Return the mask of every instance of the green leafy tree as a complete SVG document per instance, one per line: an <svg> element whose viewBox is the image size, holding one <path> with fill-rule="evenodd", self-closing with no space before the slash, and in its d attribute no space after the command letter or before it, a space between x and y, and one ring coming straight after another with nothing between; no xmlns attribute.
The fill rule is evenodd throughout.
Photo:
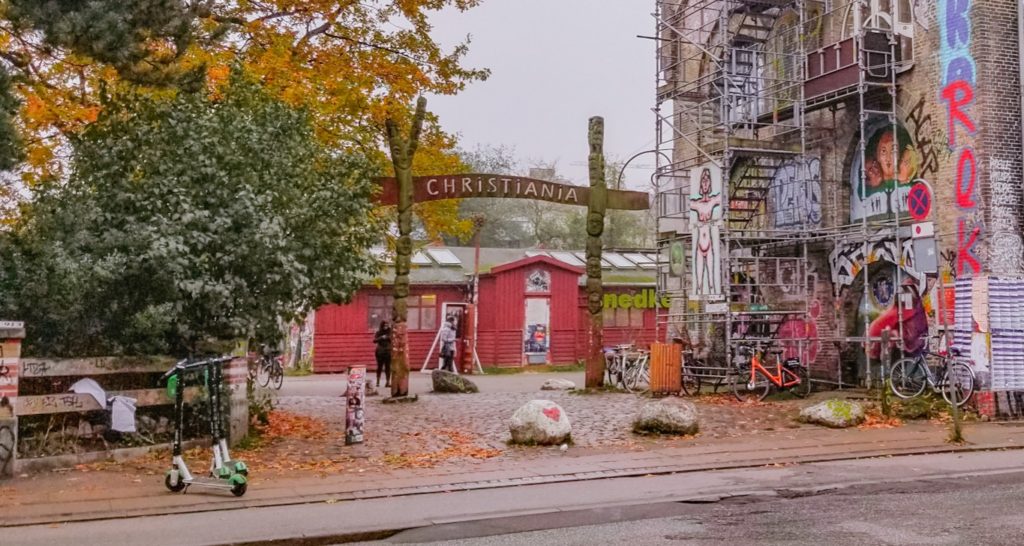
<svg viewBox="0 0 1024 546"><path fill-rule="evenodd" d="M31 205L0 246L0 314L25 319L31 352L57 354L185 352L207 339L235 339L260 331L275 331L279 322L326 303L346 300L375 268L366 250L382 233L372 213L372 178L380 168L349 152L327 148L316 138L308 115L271 98L236 73L220 100L201 94L182 94L171 101L125 95L106 103L102 116L74 141L71 176L64 182L50 179L36 188Z"/></svg>

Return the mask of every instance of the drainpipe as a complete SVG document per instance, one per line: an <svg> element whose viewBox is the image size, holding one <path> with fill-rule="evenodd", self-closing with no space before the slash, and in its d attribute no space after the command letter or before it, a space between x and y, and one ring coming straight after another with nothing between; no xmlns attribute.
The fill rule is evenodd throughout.
<svg viewBox="0 0 1024 546"><path fill-rule="evenodd" d="M1020 101L1021 110L1018 115L1018 119L1024 119L1024 0L1018 0L1018 8L1017 12L1018 24L1018 55L1019 83L1021 91L1021 103ZM1021 124L1021 141L1023 147L1024 145L1024 121Z"/></svg>

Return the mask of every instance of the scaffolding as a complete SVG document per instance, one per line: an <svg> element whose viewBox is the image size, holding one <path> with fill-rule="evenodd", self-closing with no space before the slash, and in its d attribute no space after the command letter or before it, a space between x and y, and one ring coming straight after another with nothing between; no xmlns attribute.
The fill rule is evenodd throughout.
<svg viewBox="0 0 1024 546"><path fill-rule="evenodd" d="M888 171L899 166L897 76L902 67L900 38L895 31L900 17L867 0L657 0L654 14L657 63L655 116L658 237L660 252L658 287L674 303L658 317L668 336L688 339L706 360L720 360L728 369L738 344L781 342L787 354L803 358L809 343L835 341L864 347L881 340L871 336L867 314L863 316L862 336L852 336L843 328L819 332L813 341L799 325L817 320L823 309L811 309L821 272L813 266L811 256L859 244L865 259L862 270L863 298L869 297L868 258L879 244L895 245L895 286L901 285L901 239L907 238L909 226L900 226L900 205L906 194L888 200L868 193L878 174L868 167L868 133L887 123L892 129L891 163L878 158ZM859 217L847 221L838 198L827 204L821 191L824 156L815 152L819 145L834 139L836 111L855 111L859 124ZM886 215L869 208L896 203ZM833 130L820 128L831 111ZM873 373L869 367L864 379L870 387ZM842 369L836 369L836 381L842 386Z"/></svg>

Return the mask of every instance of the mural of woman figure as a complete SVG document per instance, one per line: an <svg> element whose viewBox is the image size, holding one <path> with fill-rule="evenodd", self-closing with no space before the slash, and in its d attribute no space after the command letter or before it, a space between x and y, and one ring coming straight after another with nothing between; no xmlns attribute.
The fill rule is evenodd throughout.
<svg viewBox="0 0 1024 546"><path fill-rule="evenodd" d="M693 277L694 295L716 295L721 293L719 249L720 245L719 229L715 222L721 217L722 198L720 189L715 191L710 168L702 168L696 195L691 195L690 216L693 233L693 254L694 258Z"/></svg>

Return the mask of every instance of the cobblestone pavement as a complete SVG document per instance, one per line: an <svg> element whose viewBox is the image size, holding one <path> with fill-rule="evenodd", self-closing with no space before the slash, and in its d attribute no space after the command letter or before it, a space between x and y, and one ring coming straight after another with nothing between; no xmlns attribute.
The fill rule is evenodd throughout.
<svg viewBox="0 0 1024 546"><path fill-rule="evenodd" d="M231 450L234 457L247 461L253 473L253 486L295 478L367 473L385 480L396 473L464 473L479 468L546 460L600 453L630 453L665 447L711 444L729 438L801 427L794 421L800 407L809 402L789 400L746 406L735 401L730 394L704 395L694 399L700 418L701 433L693 437L643 437L631 433L631 421L649 397L625 393L574 394L569 392L536 390L544 378L489 378L480 385L486 390L480 394L446 395L428 393L429 385L418 384L419 401L408 404L383 404L381 396L368 396L364 444L345 446L345 399L337 394L344 381L340 378L315 378L283 390L276 403L280 413L274 433ZM165 450L122 463L106 462L82 465L53 472L27 475L0 488L0 507L19 504L22 496L48 491L81 496L111 491L148 490L159 485L169 457ZM509 447L507 421L515 410L528 400L549 399L562 406L572 421L574 445L565 454L556 447ZM208 451L198 449L185 454L190 463L210 460Z"/></svg>
<svg viewBox="0 0 1024 546"><path fill-rule="evenodd" d="M703 443L717 439L799 427L795 420L800 404L794 401L769 402L750 406L738 404L730 395L704 395L694 400L700 416L701 432L694 438L653 438L637 436L631 432L631 423L641 406L650 399L642 396L624 393L582 394L538 391L534 392L496 392L462 395L421 394L418 402L410 404L383 404L380 397L368 397L365 430L365 443L355 448L339 447L337 455L356 454L367 462L382 461L400 465L402 456L442 451L452 444L451 431L461 433L460 441L482 449L495 450L488 456L516 460L527 460L545 456L552 448L514 447L506 444L509 437L507 421L518 407L530 400L539 398L553 400L566 411L573 425L573 451L590 453L602 450L638 450L675 445ZM344 399L340 397L304 396L283 396L278 401L278 408L287 412L313 417L325 423L335 437L344 436ZM448 460L430 460L431 466L465 463L464 457L453 456Z"/></svg>

